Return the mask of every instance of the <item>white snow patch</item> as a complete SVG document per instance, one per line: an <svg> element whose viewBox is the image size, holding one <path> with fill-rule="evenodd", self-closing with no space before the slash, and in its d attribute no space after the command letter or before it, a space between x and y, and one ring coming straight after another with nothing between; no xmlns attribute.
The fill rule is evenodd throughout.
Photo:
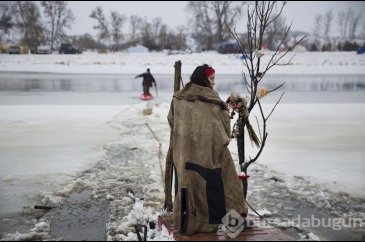
<svg viewBox="0 0 365 242"><path fill-rule="evenodd" d="M49 232L50 230L50 225L48 223L44 222L41 222L36 224L34 229L31 230L38 233L45 232Z"/></svg>
<svg viewBox="0 0 365 242"><path fill-rule="evenodd" d="M18 232L18 231L14 234L5 234L1 240L2 241L40 241L49 240L50 238L49 233L50 229L50 225L45 222L41 222L34 225L36 226L32 229L31 229L29 233L25 233L23 234Z"/></svg>
<svg viewBox="0 0 365 242"><path fill-rule="evenodd" d="M264 209L258 210L257 209L257 213L261 215L263 217L271 217L272 216L272 212L270 211L265 208Z"/></svg>

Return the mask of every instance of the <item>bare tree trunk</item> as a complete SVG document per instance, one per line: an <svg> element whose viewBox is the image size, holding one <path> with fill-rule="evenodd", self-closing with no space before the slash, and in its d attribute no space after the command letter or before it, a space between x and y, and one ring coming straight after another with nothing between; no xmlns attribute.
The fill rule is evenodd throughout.
<svg viewBox="0 0 365 242"><path fill-rule="evenodd" d="M229 33L228 29L223 26L227 25L232 27L237 16L241 15L243 5L247 2L244 1L188 1L187 7L189 11L193 16L193 37L203 49L213 49L214 44L218 43L225 40L229 40Z"/></svg>
<svg viewBox="0 0 365 242"><path fill-rule="evenodd" d="M41 5L45 8L43 9L46 19L48 19L49 27L51 30L51 34L50 32L51 38L50 40L51 44L51 49L53 50L55 42L60 41L65 35L65 28L71 28L71 24L74 23L75 19L74 15L72 13L71 9L67 8L67 1L41 1Z"/></svg>
<svg viewBox="0 0 365 242"><path fill-rule="evenodd" d="M22 1L17 1L18 6L20 11L21 19L22 17L23 25L25 30L25 34L24 39L28 39L28 28L24 15L24 11L22 5Z"/></svg>
<svg viewBox="0 0 365 242"><path fill-rule="evenodd" d="M238 124L239 126L239 135L237 138L237 144L239 159L239 163L240 167L242 167L245 161L245 134L244 130L245 126L245 122L244 119L241 119ZM243 189L243 193L245 198L247 197L247 192L248 186L247 179L243 179L245 180L242 180ZM240 171L244 172L246 175L247 173L247 168Z"/></svg>
<svg viewBox="0 0 365 242"><path fill-rule="evenodd" d="M351 15L351 18L349 24L349 36L351 40L355 41L356 37L357 30L359 26L361 18L361 12L357 12L353 11Z"/></svg>
<svg viewBox="0 0 365 242"><path fill-rule="evenodd" d="M332 11L328 11L325 16L324 27L324 33L326 44L330 46L331 42L330 38L331 26L332 28L333 15Z"/></svg>

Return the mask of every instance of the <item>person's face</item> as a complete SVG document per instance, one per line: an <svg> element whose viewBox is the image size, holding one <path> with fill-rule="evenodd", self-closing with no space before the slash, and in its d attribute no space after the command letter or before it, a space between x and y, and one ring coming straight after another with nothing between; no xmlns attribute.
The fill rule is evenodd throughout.
<svg viewBox="0 0 365 242"><path fill-rule="evenodd" d="M215 84L215 74L212 74L212 75L208 77L208 80L210 84L211 88L213 88Z"/></svg>

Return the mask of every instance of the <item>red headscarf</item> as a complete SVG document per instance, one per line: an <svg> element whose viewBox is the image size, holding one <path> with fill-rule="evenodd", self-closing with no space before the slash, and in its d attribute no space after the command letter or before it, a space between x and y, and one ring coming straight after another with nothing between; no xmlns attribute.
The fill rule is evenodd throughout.
<svg viewBox="0 0 365 242"><path fill-rule="evenodd" d="M215 73L215 69L212 68L212 67L208 67L210 68L205 69L205 74L207 78Z"/></svg>

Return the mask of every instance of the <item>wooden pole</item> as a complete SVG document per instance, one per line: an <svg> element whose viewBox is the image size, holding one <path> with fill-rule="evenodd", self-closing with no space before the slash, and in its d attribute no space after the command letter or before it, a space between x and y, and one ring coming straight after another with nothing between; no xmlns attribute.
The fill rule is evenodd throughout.
<svg viewBox="0 0 365 242"><path fill-rule="evenodd" d="M170 213L173 209L172 196L173 164L173 154L172 145L173 147L172 140L172 133L170 133L170 144L166 159L165 172L165 187L164 185L165 191L165 200L164 209ZM175 93L180 90L181 70L181 68L182 64L180 60L176 61L174 67L175 67L174 86L174 93Z"/></svg>
<svg viewBox="0 0 365 242"><path fill-rule="evenodd" d="M174 86L174 93L180 90L181 71L181 68L182 64L180 60L178 61L176 61L174 66L175 68Z"/></svg>

